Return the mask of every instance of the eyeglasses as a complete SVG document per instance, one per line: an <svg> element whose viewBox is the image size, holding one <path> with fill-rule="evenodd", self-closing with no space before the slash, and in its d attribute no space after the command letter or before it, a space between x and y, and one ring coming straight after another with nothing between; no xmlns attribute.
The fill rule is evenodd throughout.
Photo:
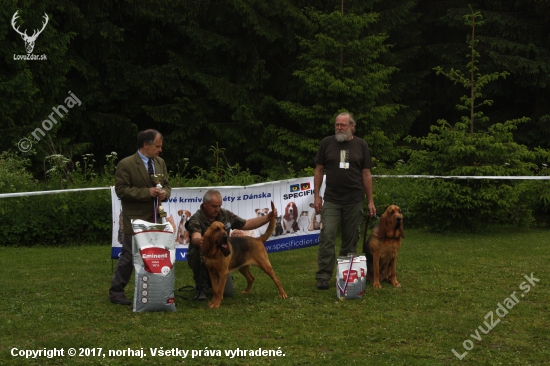
<svg viewBox="0 0 550 366"><path fill-rule="evenodd" d="M344 128L349 126L349 124L337 123L335 123L335 127L344 127Z"/></svg>

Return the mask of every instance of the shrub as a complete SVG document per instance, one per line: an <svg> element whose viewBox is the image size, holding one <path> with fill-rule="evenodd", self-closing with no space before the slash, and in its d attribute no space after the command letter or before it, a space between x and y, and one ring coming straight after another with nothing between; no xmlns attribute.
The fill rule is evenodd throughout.
<svg viewBox="0 0 550 366"><path fill-rule="evenodd" d="M12 193L17 192L32 191L36 189L39 184L27 170L30 165L30 160L27 158L23 158L10 151L5 151L0 154L0 193Z"/></svg>

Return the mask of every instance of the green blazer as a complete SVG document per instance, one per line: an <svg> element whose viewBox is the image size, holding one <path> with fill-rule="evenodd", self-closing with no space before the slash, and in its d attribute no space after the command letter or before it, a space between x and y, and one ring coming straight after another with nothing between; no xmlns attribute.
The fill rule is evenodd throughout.
<svg viewBox="0 0 550 366"><path fill-rule="evenodd" d="M149 192L149 188L153 186L153 184L145 166L137 151L135 154L123 159L118 163L115 176L115 191L117 195L121 200L123 217L123 229L125 234L132 234L131 219L141 219L146 221L153 222L153 217L154 201ZM154 158L155 172L164 174L165 180L162 185L167 194L167 199L171 196L171 188L168 181L168 171L164 160L159 157ZM162 221L157 216L157 223Z"/></svg>

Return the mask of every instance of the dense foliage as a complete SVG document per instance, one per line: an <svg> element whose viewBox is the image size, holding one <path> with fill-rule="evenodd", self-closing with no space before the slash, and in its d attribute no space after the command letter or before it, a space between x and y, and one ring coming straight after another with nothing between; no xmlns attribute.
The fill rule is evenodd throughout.
<svg viewBox="0 0 550 366"><path fill-rule="evenodd" d="M55 2L50 0L41 2L5 0L0 13L0 40L4 54L0 61L1 144L15 151L17 143L36 129L71 92L83 103L70 109L40 141L34 141L33 173L38 173L46 156L59 153L74 160L87 152L101 158L113 150L124 156L134 151L136 131L149 127L158 128L165 136L165 157L172 170L182 169L186 157L190 167L214 163L207 149L218 142L230 165L238 164L266 177L277 178L290 161L298 171L311 165L318 140L331 132L330 122L339 111L348 110L358 116L358 134L369 142L378 161L391 164L403 156L404 135L424 136L437 119L458 120L460 116L453 106L462 93L434 75L433 68L440 65L445 71L462 64L468 46L464 39L462 15L467 14L469 1L401 0L310 0L265 2L257 0L205 1L98 1L91 4L72 1ZM483 15L485 24L479 31L480 71L486 75L500 69L511 74L485 89L494 103L489 115L492 120L508 120L510 115L530 118L513 133L516 140L529 147L549 147L549 94L550 47L548 38L550 9L547 1L477 1L471 5ZM34 54L47 56L47 61L14 61L14 55L25 54L22 38L10 27L14 12L19 11L17 26L30 33L42 25L44 13L49 15L49 23L37 39Z"/></svg>

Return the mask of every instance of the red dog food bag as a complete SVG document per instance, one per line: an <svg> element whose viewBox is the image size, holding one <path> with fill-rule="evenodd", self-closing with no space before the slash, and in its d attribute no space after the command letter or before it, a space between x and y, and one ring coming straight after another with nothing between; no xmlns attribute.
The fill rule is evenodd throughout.
<svg viewBox="0 0 550 366"><path fill-rule="evenodd" d="M337 260L336 293L338 299L360 299L365 292L366 272L366 257L363 255L352 254L347 256L338 257Z"/></svg>
<svg viewBox="0 0 550 366"><path fill-rule="evenodd" d="M151 311L176 311L174 293L175 281L174 266L176 255L174 230L170 223L156 224L141 220L133 220L132 225L134 233L133 240L133 258L135 274L134 312Z"/></svg>

